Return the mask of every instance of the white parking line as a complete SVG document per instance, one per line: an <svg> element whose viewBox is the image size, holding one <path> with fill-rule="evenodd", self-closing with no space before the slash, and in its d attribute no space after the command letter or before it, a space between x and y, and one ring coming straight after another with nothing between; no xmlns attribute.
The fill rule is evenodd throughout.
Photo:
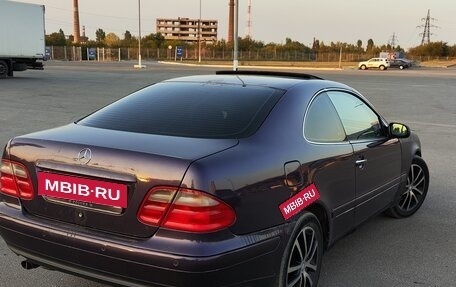
<svg viewBox="0 0 456 287"><path fill-rule="evenodd" d="M407 123L411 124L415 124L428 126L432 126L448 128L456 128L456 125L452 124L444 124L434 123L420 122L416 122L408 121Z"/></svg>

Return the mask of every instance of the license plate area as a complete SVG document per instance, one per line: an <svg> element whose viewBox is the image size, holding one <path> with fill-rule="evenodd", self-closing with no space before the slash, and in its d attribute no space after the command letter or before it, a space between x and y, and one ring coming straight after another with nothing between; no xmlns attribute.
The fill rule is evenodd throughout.
<svg viewBox="0 0 456 287"><path fill-rule="evenodd" d="M42 196L48 201L61 204L70 205L91 209L99 209L116 213L121 212L122 208L127 208L128 189L126 184L110 182L82 177L66 175L48 172L38 171L38 194Z"/></svg>
<svg viewBox="0 0 456 287"><path fill-rule="evenodd" d="M110 206L103 205L74 200L58 198L53 197L43 196L44 200L51 203L65 206L69 206L81 209L93 211L101 213L104 213L112 215L121 215L124 209L120 207Z"/></svg>

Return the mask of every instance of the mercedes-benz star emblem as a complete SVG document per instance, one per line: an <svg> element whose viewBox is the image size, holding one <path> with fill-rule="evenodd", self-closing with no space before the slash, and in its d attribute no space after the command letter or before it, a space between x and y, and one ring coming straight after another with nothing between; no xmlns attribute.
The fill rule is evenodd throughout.
<svg viewBox="0 0 456 287"><path fill-rule="evenodd" d="M77 157L75 160L80 163L83 164L88 164L92 158L92 153L90 149L88 148L84 148L79 152Z"/></svg>

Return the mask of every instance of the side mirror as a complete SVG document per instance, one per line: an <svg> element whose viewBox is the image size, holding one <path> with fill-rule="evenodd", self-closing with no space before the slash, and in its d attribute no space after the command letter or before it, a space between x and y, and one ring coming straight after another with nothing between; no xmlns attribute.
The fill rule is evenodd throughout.
<svg viewBox="0 0 456 287"><path fill-rule="evenodd" d="M395 138L406 138L410 136L410 131L409 127L404 124L398 123L393 123L395 122L391 123L390 123L388 128L389 134L390 137Z"/></svg>

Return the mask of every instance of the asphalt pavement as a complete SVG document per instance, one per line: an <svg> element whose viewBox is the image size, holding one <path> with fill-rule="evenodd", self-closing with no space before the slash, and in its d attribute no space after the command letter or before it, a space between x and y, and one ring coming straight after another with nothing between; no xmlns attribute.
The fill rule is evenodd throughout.
<svg viewBox="0 0 456 287"><path fill-rule="evenodd" d="M337 242L325 253L319 286L376 287L390 286L411 287L439 287L456 286L456 175L455 171L456 155L455 149L456 137L456 69L441 69L414 68L407 70L368 71L350 70L334 71L312 70L298 71L345 83L364 94L387 120L403 122L418 133L422 141L423 155L429 166L431 176L428 197L419 211L412 217L399 220L380 215L370 220ZM144 70L133 69L134 62L97 63L65 62L48 62L44 71L28 71L16 73L15 78L0 79L0 146L4 146L9 138L26 133L67 124L142 87L168 78L196 74L213 73L216 68L178 66L147 62ZM39 268L27 271L20 267L21 258L14 255L0 238L0 286L108 286L59 272Z"/></svg>

